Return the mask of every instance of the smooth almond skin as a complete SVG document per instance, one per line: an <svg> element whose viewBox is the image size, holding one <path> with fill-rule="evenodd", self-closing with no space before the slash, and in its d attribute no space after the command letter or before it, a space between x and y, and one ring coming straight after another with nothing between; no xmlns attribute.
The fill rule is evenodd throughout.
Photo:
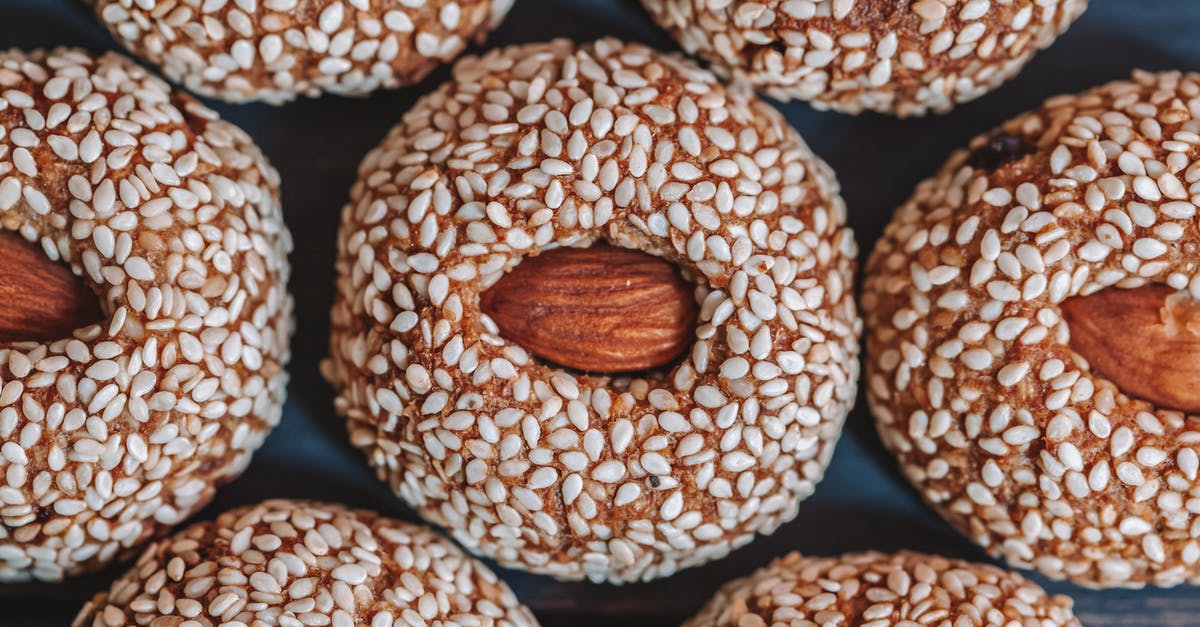
<svg viewBox="0 0 1200 627"><path fill-rule="evenodd" d="M101 321L102 315L97 295L66 266L51 259L36 245L27 241L11 231L0 231L0 344L27 341L49 341L69 337L74 330Z"/></svg>
<svg viewBox="0 0 1200 627"><path fill-rule="evenodd" d="M642 252L603 244L587 248L558 248L527 258L480 296L481 309L494 320L502 336L537 356L558 365L593 373L614 374L662 367L675 361L693 342L698 308L691 286L672 263Z"/></svg>
<svg viewBox="0 0 1200 627"><path fill-rule="evenodd" d="M1200 413L1200 305L1187 294L1162 285L1150 285L1132 289L1107 288L1090 295L1071 298L1062 303L1061 310L1070 330L1070 347L1089 362L1094 371L1111 381L1126 395L1149 402L1161 408L1179 410L1189 413Z"/></svg>

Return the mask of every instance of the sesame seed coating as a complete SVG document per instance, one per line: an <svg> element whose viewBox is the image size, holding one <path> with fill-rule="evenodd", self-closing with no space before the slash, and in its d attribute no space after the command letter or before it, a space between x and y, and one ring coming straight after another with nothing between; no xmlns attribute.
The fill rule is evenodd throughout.
<svg viewBox="0 0 1200 627"><path fill-rule="evenodd" d="M442 63L453 59L472 41L479 42L505 17L513 0L185 0L90 0L103 24L130 50L160 66L167 77L193 91L233 102L259 100L278 105L299 95L313 97L323 93L357 95L414 84Z"/></svg>
<svg viewBox="0 0 1200 627"><path fill-rule="evenodd" d="M892 555L869 552L830 558L804 557L795 552L744 578L729 582L685 627L790 627L848 625L875 627L934 625L941 627L1013 626L1036 627L1077 627L1081 625L1072 613L1072 601L1064 596L1049 597L1043 589L1019 576L993 566L909 552Z"/></svg>
<svg viewBox="0 0 1200 627"><path fill-rule="evenodd" d="M276 625L283 627L369 625L373 627L424 625L431 627L537 627L532 613L519 603L509 588L482 564L427 527L335 505L300 501L273 500L223 513L213 522L196 523L171 537L152 543L129 572L83 607L73 627L123 627L129 625Z"/></svg>
<svg viewBox="0 0 1200 627"><path fill-rule="evenodd" d="M508 565L568 579L627 581L651 579L717 558L788 521L822 475L856 392L859 326L851 289L855 248L833 174L774 110L743 89L727 89L688 60L606 38L578 47L567 41L507 48L459 62L452 81L421 101L364 161L343 216L328 376L338 389L337 410L348 418L351 438L401 497L468 547ZM526 257L557 246L586 246L600 240L670 259L693 282L700 310L694 345L679 364L645 376L591 376L551 367L499 336L494 322L479 310L478 295Z"/></svg>
<svg viewBox="0 0 1200 627"><path fill-rule="evenodd" d="M44 343L25 342L0 346L0 580L59 579L113 560L207 504L216 486L237 476L280 415L285 389L292 302L286 288L290 242L278 202L278 177L246 134L124 57L61 48L53 51L0 51L0 226L39 244L49 258L65 263L95 291L106 321L76 330L73 336Z"/></svg>
<svg viewBox="0 0 1200 627"><path fill-rule="evenodd" d="M1199 432L1188 416L1127 397L1067 346L1070 334L1059 305L1071 296L1158 283L1199 295L1196 212L1200 198L1200 75L1142 73L1079 95L1052 98L1041 108L1010 121L957 153L898 210L870 259L862 302L867 321L868 395L884 444L898 456L903 471L930 503L967 536L1014 565L1036 569L1051 577L1099 587L1200 583Z"/></svg>
<svg viewBox="0 0 1200 627"><path fill-rule="evenodd" d="M1086 8L1087 0L761 0L642 0L652 16L680 42L684 49L709 61L720 75L747 81L774 98L809 100L816 108L855 113L869 110L907 117L947 111L957 104L978 98L1018 73L1037 51L1050 45Z"/></svg>

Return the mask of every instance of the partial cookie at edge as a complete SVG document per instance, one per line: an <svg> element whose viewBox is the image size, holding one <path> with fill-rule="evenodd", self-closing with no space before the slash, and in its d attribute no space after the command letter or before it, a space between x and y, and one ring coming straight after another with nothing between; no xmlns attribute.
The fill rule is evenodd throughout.
<svg viewBox="0 0 1200 627"><path fill-rule="evenodd" d="M110 53L97 56L75 49L0 52L0 225L39 245L50 259L63 262L95 292L105 319L55 341L13 343L0 348L0 580L57 579L91 570L124 556L209 503L217 487L240 474L281 414L287 379L293 301L287 290L291 242L278 200L279 176L245 133L125 57Z"/></svg>
<svg viewBox="0 0 1200 627"><path fill-rule="evenodd" d="M105 627L201 621L213 624L362 625L423 624L477 625L481 627L537 627L533 614L517 601L511 590L486 567L426 527L336 505L302 501L272 500L223 513L213 522L197 523L149 547L130 571L85 606L73 623L75 627Z"/></svg>
<svg viewBox="0 0 1200 627"><path fill-rule="evenodd" d="M457 56L470 42L481 42L509 11L513 0L423 0L419 2L396 2L392 0L260 0L256 2L210 2L90 0L100 20L130 51L160 66L165 76L200 94L233 102L258 101L279 104L300 96L314 97L323 94L364 95L379 89L392 89L417 83L433 69Z"/></svg>
<svg viewBox="0 0 1200 627"><path fill-rule="evenodd" d="M1158 283L1199 296L1195 183L1200 179L1200 75L1146 72L1081 94L1052 97L1044 106L1010 121L959 151L898 210L868 263L862 301L867 327L867 393L882 439L925 499L967 536L1012 564L1092 587L1133 587L1200 582L1200 520L1192 503L1200 481L1199 432L1192 417L1128 397L1069 347L1070 330L1059 307L1068 297Z"/></svg>
<svg viewBox="0 0 1200 627"><path fill-rule="evenodd" d="M775 561L747 577L727 583L700 612L682 627L780 627L797 624L885 626L902 624L977 625L995 626L1020 624L1044 627L1080 627L1072 612L1072 601L1062 595L1050 597L1044 590L1020 576L989 565L910 552L888 555L872 551L833 557L805 557L796 552Z"/></svg>
<svg viewBox="0 0 1200 627"><path fill-rule="evenodd" d="M928 0L784 0L709 2L702 0L642 0L649 12L689 52L707 60L721 75L745 81L778 100L808 100L817 108L853 113L874 111L907 117L951 110L955 105L978 98L1017 74L1037 51L1050 45L1086 8L1087 0L1014 0L1005 2Z"/></svg>

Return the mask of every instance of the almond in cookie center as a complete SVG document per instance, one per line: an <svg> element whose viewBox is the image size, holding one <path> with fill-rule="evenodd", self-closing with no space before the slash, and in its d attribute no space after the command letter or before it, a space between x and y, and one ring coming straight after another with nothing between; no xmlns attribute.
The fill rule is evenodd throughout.
<svg viewBox="0 0 1200 627"><path fill-rule="evenodd" d="M661 368L677 360L693 343L698 310L693 287L673 263L640 251L600 244L587 248L555 248L527 258L480 296L480 308L496 323L501 335L538 357L561 366L594 373L611 374Z"/></svg>
<svg viewBox="0 0 1200 627"><path fill-rule="evenodd" d="M1195 358L1200 352L1200 306L1190 295L1163 285L1147 285L1130 289L1109 287L1088 295L1070 298L1061 304L1063 316L1070 330L1069 346L1089 362L1093 370L1114 383L1123 393L1166 409L1176 409L1191 413L1200 413L1200 362Z"/></svg>
<svg viewBox="0 0 1200 627"><path fill-rule="evenodd" d="M37 245L8 230L0 230L0 343L51 341L67 337L77 329L102 321L104 317L97 296L82 279L74 274L69 267L52 259Z"/></svg>

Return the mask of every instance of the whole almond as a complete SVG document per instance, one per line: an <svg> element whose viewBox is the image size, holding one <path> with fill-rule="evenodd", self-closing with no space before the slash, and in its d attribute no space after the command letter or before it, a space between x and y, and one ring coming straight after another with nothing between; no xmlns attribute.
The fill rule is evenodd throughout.
<svg viewBox="0 0 1200 627"><path fill-rule="evenodd" d="M1074 297L1062 303L1061 310L1070 330L1069 346L1089 362L1093 370L1111 381L1126 395L1149 402L1160 407L1193 413L1200 412L1200 305L1187 294L1161 285L1149 285L1131 289L1110 287L1086 296Z"/></svg>
<svg viewBox="0 0 1200 627"><path fill-rule="evenodd" d="M100 321L102 317L97 295L67 267L50 259L43 250L10 231L0 231L0 343L24 341L46 341L69 337L75 329Z"/></svg>
<svg viewBox="0 0 1200 627"><path fill-rule="evenodd" d="M588 248L558 248L527 258L479 297L482 310L494 320L502 336L537 356L562 366L595 373L630 372L660 367L671 363L693 342L697 308L692 288L672 263L642 252L602 244Z"/></svg>

